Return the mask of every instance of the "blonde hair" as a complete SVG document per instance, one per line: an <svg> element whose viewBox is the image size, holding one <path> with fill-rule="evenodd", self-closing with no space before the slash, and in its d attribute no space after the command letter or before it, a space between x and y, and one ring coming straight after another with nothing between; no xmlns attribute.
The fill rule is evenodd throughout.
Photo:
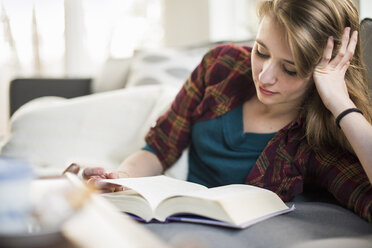
<svg viewBox="0 0 372 248"><path fill-rule="evenodd" d="M352 31L357 30L359 33L359 17L356 9L351 0L272 0L270 1L263 1L258 8L258 14L260 19L267 15L282 24L286 31L286 36L295 62L297 73L301 78L312 78L312 74L316 65L320 62L329 36L333 36L335 41L333 53L333 58L337 53L341 44L341 40L343 33L345 27L351 27ZM342 130L339 129L335 123L335 119L331 113L324 105L313 83L312 87L309 91L303 106L305 121L306 137L309 144L315 149L322 149L330 146L354 153ZM366 119L371 123L372 117L365 65L362 60L360 41L358 43L353 58L345 76L345 80L350 98L358 108L362 110Z"/></svg>

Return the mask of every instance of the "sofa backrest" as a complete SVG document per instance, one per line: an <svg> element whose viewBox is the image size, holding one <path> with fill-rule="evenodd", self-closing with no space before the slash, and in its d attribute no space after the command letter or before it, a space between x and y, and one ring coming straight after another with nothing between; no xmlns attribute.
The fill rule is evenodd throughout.
<svg viewBox="0 0 372 248"><path fill-rule="evenodd" d="M370 91L371 99L372 101L372 19L370 18L366 18L361 21L361 34L360 32L361 37L362 53L364 62L365 62L367 68L368 78L368 83Z"/></svg>

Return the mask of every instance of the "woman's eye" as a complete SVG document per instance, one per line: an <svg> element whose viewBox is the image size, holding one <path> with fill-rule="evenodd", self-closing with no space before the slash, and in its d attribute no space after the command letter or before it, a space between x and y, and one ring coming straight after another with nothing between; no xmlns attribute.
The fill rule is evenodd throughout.
<svg viewBox="0 0 372 248"><path fill-rule="evenodd" d="M257 49L256 50L257 57L258 56L262 58L267 58L270 56L262 53Z"/></svg>
<svg viewBox="0 0 372 248"><path fill-rule="evenodd" d="M297 74L297 72L296 71L292 71L287 69L284 67L283 66L283 71L289 75L292 76L296 76Z"/></svg>

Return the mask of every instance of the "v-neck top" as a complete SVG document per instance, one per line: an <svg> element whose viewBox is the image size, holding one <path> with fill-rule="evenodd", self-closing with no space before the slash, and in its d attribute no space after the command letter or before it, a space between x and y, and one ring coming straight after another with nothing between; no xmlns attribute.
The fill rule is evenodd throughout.
<svg viewBox="0 0 372 248"><path fill-rule="evenodd" d="M192 140L189 152L189 167L187 179L189 181L198 183L208 187L212 187L236 183L244 183L251 169L259 156L269 141L276 133L259 133L243 132L242 104L227 113L216 118L196 123L192 129ZM143 149L154 152L147 144Z"/></svg>
<svg viewBox="0 0 372 248"><path fill-rule="evenodd" d="M244 183L255 162L275 133L258 133L244 132L243 125L242 106L241 104L227 113L219 117L205 121L197 122L192 128L192 140L189 153L189 164L188 181L199 183L208 187L212 187L236 183Z"/></svg>

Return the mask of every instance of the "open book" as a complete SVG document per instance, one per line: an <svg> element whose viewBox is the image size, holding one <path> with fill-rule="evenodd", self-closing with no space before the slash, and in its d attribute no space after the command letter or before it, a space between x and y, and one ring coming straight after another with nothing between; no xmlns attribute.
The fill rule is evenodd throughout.
<svg viewBox="0 0 372 248"><path fill-rule="evenodd" d="M121 211L132 214L148 222L155 220L160 222L175 221L193 222L225 226L236 228L245 228L251 225L271 217L294 210L294 205L290 208L286 206L282 200L273 192L265 189L253 186L241 184L236 184L212 188L208 188L198 184L180 180L164 176L155 176L153 177L111 179L105 179L104 181L117 184L124 186L127 190L120 192L102 194L103 197L118 207Z"/></svg>

